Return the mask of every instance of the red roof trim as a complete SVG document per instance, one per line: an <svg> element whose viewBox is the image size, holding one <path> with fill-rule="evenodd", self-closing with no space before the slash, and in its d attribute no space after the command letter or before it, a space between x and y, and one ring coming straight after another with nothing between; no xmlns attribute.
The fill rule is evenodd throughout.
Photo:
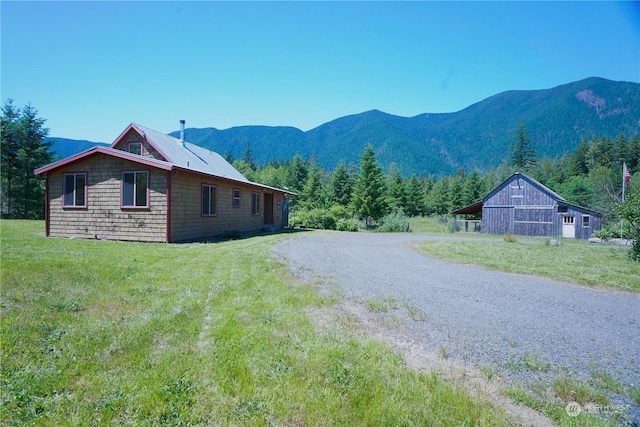
<svg viewBox="0 0 640 427"><path fill-rule="evenodd" d="M163 162L155 161L152 159L132 154L125 151L101 147L95 147L75 155L35 170L34 172L37 176L73 163L88 157L98 154L102 154L131 161L137 163L164 170L171 170L172 166Z"/></svg>

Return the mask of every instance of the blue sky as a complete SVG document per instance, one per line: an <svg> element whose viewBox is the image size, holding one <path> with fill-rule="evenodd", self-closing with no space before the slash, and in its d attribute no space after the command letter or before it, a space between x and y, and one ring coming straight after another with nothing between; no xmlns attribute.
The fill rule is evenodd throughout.
<svg viewBox="0 0 640 427"><path fill-rule="evenodd" d="M640 6L636 3L602 2L21 2L1 1L1 102L11 97L18 106L31 103L47 121L51 136L112 142L131 121L168 133L179 128L178 119L187 119L187 127L214 127L222 129L240 125L295 126L305 131L342 116L375 109L402 116L457 111L497 93L514 89L544 89L593 76L616 80L640 82Z"/></svg>

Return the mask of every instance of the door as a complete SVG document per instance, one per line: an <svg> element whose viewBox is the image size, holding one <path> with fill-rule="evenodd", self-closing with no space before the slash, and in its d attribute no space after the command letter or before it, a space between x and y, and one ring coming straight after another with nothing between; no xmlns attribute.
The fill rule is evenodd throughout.
<svg viewBox="0 0 640 427"><path fill-rule="evenodd" d="M265 194L264 209L264 224L267 225L273 225L273 194Z"/></svg>
<svg viewBox="0 0 640 427"><path fill-rule="evenodd" d="M564 238L575 238L575 217L573 216L564 216L563 219L563 227L562 229Z"/></svg>

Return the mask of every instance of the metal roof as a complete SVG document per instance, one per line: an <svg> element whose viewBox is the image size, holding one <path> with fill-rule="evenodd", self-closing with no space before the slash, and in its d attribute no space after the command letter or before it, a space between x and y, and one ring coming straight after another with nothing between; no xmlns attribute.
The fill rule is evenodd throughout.
<svg viewBox="0 0 640 427"><path fill-rule="evenodd" d="M298 195L288 190L269 186L250 181L222 157L218 153L196 145L186 142L135 123L131 123L116 139L109 148L103 147L95 147L62 160L50 164L33 171L37 176L54 169L77 161L89 156L100 153L125 159L166 170L170 170L176 168L252 185L264 189L280 191L292 195ZM135 154L114 148L131 128L140 135L164 157L165 161Z"/></svg>
<svg viewBox="0 0 640 427"><path fill-rule="evenodd" d="M167 161L181 168L229 179L241 182L252 183L230 164L221 156L217 153L199 146L186 142L182 142L178 139L173 137L156 131L135 123L130 126L134 128L163 155L167 157ZM112 144L115 145L118 140Z"/></svg>

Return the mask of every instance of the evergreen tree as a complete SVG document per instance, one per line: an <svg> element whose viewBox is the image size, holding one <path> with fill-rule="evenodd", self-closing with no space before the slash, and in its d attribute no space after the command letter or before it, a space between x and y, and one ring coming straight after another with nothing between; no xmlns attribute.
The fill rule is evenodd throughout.
<svg viewBox="0 0 640 427"><path fill-rule="evenodd" d="M449 208L448 213L456 209L463 207L464 205L462 201L463 199L463 184L462 180L456 177L457 178L453 178L451 185L449 189Z"/></svg>
<svg viewBox="0 0 640 427"><path fill-rule="evenodd" d="M627 166L629 170L632 174L640 170L640 139L636 133L629 141L627 149Z"/></svg>
<svg viewBox="0 0 640 427"><path fill-rule="evenodd" d="M308 172L308 168L306 164L299 155L296 154L291 161L287 169L287 185L290 190L300 194L302 190L307 181Z"/></svg>
<svg viewBox="0 0 640 427"><path fill-rule="evenodd" d="M234 160L233 155L230 150L227 150L223 156L226 161L231 164L232 164Z"/></svg>
<svg viewBox="0 0 640 427"><path fill-rule="evenodd" d="M251 146L249 142L247 142L244 154L243 161L254 171L258 170L257 169L257 165L254 160L252 151Z"/></svg>
<svg viewBox="0 0 640 427"><path fill-rule="evenodd" d="M429 212L438 215L442 215L448 213L450 204L449 201L449 178L443 178L434 183L432 190L429 196Z"/></svg>
<svg viewBox="0 0 640 427"><path fill-rule="evenodd" d="M393 174L390 178L389 190L390 202L391 207L402 209L406 214L406 210L408 203L408 199L406 187L405 182L397 168L395 168Z"/></svg>
<svg viewBox="0 0 640 427"><path fill-rule="evenodd" d="M320 169L318 165L314 163L309 172L307 180L300 195L300 203L301 207L308 210L325 207L324 187L323 186Z"/></svg>
<svg viewBox="0 0 640 427"><path fill-rule="evenodd" d="M512 153L511 163L516 169L522 172L529 172L534 167L537 162L536 150L528 136L526 126L522 121L516 130L516 139L511 147Z"/></svg>
<svg viewBox="0 0 640 427"><path fill-rule="evenodd" d="M45 119L38 117L37 112L31 105L26 105L20 110L15 109L12 104L12 100L7 100L2 109L2 133L1 140L2 162L1 175L2 191L2 216L9 218L40 219L44 217L44 180L33 173L35 169L52 162L54 157L50 147L51 143L45 143L44 139L48 134L48 129L44 127Z"/></svg>
<svg viewBox="0 0 640 427"><path fill-rule="evenodd" d="M420 215L424 213L424 190L422 185L417 177L414 174L409 180L407 188L407 201L406 214L411 217Z"/></svg>
<svg viewBox="0 0 640 427"><path fill-rule="evenodd" d="M347 206L351 198L353 186L353 177L349 172L344 162L340 162L332 174L329 186L331 198L333 202L343 206Z"/></svg>
<svg viewBox="0 0 640 427"><path fill-rule="evenodd" d="M466 180L462 192L462 197L461 202L463 206L469 205L476 202L480 200L483 195L481 187L480 175L477 170L473 170L469 175Z"/></svg>
<svg viewBox="0 0 640 427"><path fill-rule="evenodd" d="M388 211L388 207L386 201L386 186L385 177L380 166L377 162L374 150L372 145L368 144L363 153L360 160L360 173L355 183L350 206L354 213L360 217L366 220L370 217L376 220L384 216Z"/></svg>

